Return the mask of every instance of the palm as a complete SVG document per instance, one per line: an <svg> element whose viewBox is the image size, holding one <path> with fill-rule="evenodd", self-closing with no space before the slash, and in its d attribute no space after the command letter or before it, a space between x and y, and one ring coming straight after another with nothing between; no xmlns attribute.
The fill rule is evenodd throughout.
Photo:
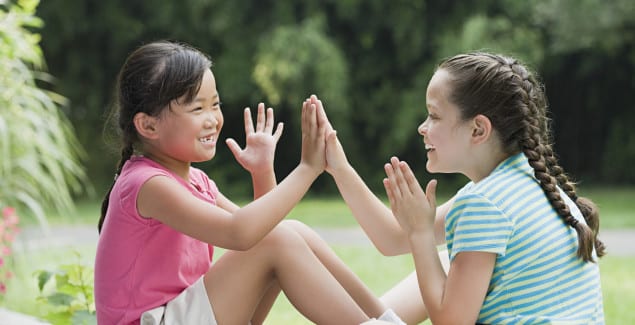
<svg viewBox="0 0 635 325"><path fill-rule="evenodd" d="M392 158L390 164L386 164L385 169L387 177L384 181L384 185L388 196L393 214L396 218L402 228L408 233L424 230L429 230L433 228L434 219L436 207L436 181L430 181L425 192L423 190L409 167L404 162L399 162L397 158Z"/></svg>
<svg viewBox="0 0 635 325"><path fill-rule="evenodd" d="M270 134L261 133L253 133L247 136L246 141L246 148L235 155L238 162L248 171L253 172L263 167L273 165L275 154L275 149L278 141Z"/></svg>
<svg viewBox="0 0 635 325"><path fill-rule="evenodd" d="M256 125L255 129L251 118L251 114L249 108L245 109L244 118L245 125L246 143L245 149L241 149L237 143L232 139L228 139L227 143L230 149L241 166L251 173L256 173L261 171L272 170L275 154L276 145L282 133L283 126L281 122L273 133L274 118L273 117L273 109L269 108L265 114L264 104L260 103L258 109Z"/></svg>

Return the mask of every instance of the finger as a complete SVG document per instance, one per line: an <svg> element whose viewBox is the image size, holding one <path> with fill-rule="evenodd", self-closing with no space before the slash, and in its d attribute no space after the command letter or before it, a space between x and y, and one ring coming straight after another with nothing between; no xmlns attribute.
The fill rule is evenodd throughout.
<svg viewBox="0 0 635 325"><path fill-rule="evenodd" d="M306 100L303 103L302 107L301 122L301 126L302 134L306 134L307 131L308 133L308 120L309 116L308 109L309 102L310 101Z"/></svg>
<svg viewBox="0 0 635 325"><path fill-rule="evenodd" d="M426 187L426 196L429 203L432 208L436 208L436 194L437 180L433 179L428 182L428 183Z"/></svg>
<svg viewBox="0 0 635 325"><path fill-rule="evenodd" d="M277 126L274 134L273 135L275 142L277 143L281 136L283 132L284 125L283 122L279 122Z"/></svg>
<svg viewBox="0 0 635 325"><path fill-rule="evenodd" d="M336 146L337 144L338 139L337 138L337 131L332 129L325 131L327 132L326 137L326 142L328 146Z"/></svg>
<svg viewBox="0 0 635 325"><path fill-rule="evenodd" d="M382 181L383 184L389 201L390 206L394 206L395 202L395 196L391 186L390 180L388 178L384 178Z"/></svg>
<svg viewBox="0 0 635 325"><path fill-rule="evenodd" d="M317 100L313 103L315 103L317 110L318 127L323 130L328 130L333 128L328 124L328 120L323 106L321 100Z"/></svg>
<svg viewBox="0 0 635 325"><path fill-rule="evenodd" d="M398 220L400 214L398 211L396 195L395 196L394 188L391 184L390 180L386 178L384 178L382 182L384 186L389 202L390 206L393 216L395 216Z"/></svg>
<svg viewBox="0 0 635 325"><path fill-rule="evenodd" d="M312 137L316 137L317 135L318 130L316 126L317 126L317 121L316 108L315 104L311 103L310 105L309 103L309 124L311 135Z"/></svg>
<svg viewBox="0 0 635 325"><path fill-rule="evenodd" d="M230 138L229 138L225 141L227 145L232 153L236 158L239 157L239 156L242 151L242 150L238 144L234 139Z"/></svg>
<svg viewBox="0 0 635 325"><path fill-rule="evenodd" d="M266 110L266 119L264 131L268 134L272 134L271 133L273 129L274 121L274 116L273 107L272 109L271 107Z"/></svg>
<svg viewBox="0 0 635 325"><path fill-rule="evenodd" d="M401 196L401 191L399 187L397 186L397 182L394 168L393 167L390 163L383 165L389 182L392 193L395 199L400 198Z"/></svg>
<svg viewBox="0 0 635 325"><path fill-rule="evenodd" d="M401 195L402 195L406 193L410 193L410 190L399 165L400 165L400 160L396 157L392 157L390 160L394 173L395 185L399 188Z"/></svg>
<svg viewBox="0 0 635 325"><path fill-rule="evenodd" d="M248 135L252 134L254 131L252 119L250 109L251 108L247 107L244 110L244 122L245 134Z"/></svg>
<svg viewBox="0 0 635 325"><path fill-rule="evenodd" d="M403 175L409 189L412 193L415 193L422 190L421 187L412 170L409 166L405 161L401 161L399 164L400 170Z"/></svg>
<svg viewBox="0 0 635 325"><path fill-rule="evenodd" d="M258 104L257 115L256 132L261 132L264 130L265 126L265 112L264 103L260 103Z"/></svg>

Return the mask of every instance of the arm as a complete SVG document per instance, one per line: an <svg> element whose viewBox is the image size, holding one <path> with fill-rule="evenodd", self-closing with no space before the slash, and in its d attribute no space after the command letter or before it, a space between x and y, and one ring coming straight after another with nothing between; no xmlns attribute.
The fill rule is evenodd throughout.
<svg viewBox="0 0 635 325"><path fill-rule="evenodd" d="M327 133L326 157L327 161L326 171L333 177L339 191L359 224L378 250L385 255L397 255L407 253L410 249L407 237L393 216L390 210L368 187L348 161L343 148L329 122ZM443 234L445 216L453 202L453 198L438 208L436 227L439 234ZM444 236L438 236L439 240L437 244L442 244L446 241Z"/></svg>
<svg viewBox="0 0 635 325"><path fill-rule="evenodd" d="M400 161L396 158L392 158L390 163L385 166L387 177L384 182L393 213L401 226L408 234L421 294L426 308L433 323L438 324L474 324L478 317L493 271L496 257L494 253L476 252L463 252L458 254L451 263L447 277L437 254L434 225L436 210L435 194L436 184L435 179L429 182L424 192L406 163Z"/></svg>
<svg viewBox="0 0 635 325"><path fill-rule="evenodd" d="M247 250L258 242L285 217L306 192L312 183L323 170L325 165L324 152L325 140L324 115L320 108L304 102L302 114L302 151L300 163L279 185L245 206L234 211L228 211L198 199L174 180L164 177L153 177L142 186L137 201L138 210L141 215L154 218L171 227L190 236L214 245L235 250ZM221 203L229 205L229 201L222 196Z"/></svg>

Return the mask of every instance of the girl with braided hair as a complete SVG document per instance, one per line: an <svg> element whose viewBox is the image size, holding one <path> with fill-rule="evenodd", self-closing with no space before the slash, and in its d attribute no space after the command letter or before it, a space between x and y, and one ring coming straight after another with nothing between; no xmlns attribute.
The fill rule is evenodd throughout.
<svg viewBox="0 0 635 325"><path fill-rule="evenodd" d="M114 183L104 200L98 228L100 232L95 261L95 299L98 324L261 324L279 293L283 291L295 307L310 320L319 324L358 324L375 316L400 324L395 315L382 304L315 232L301 222L281 221L325 168L326 115L314 95L302 105L302 147L298 166L278 185L273 168L275 147L282 132L281 123L274 130L273 109L258 105L255 127L248 108L243 112L247 146L243 149L233 140L228 138L227 144L237 160L252 175L254 200L241 208L222 194L211 179L201 170L191 166L192 162L208 161L214 157L224 122L219 95L209 58L195 48L181 43L162 41L143 45L130 54L119 74L115 115L122 138L121 158ZM212 264L215 245L228 250Z"/></svg>
<svg viewBox="0 0 635 325"><path fill-rule="evenodd" d="M533 74L515 59L487 53L473 53L453 57L441 63L429 83L426 95L428 118L418 127L427 151L427 171L435 173L462 173L471 180L455 196L445 218L445 239L451 262L447 276L438 261L434 232L436 180L429 181L424 193L407 164L394 156L385 167L387 177L384 182L393 214L407 234L415 262L421 294L430 317L435 324L489 323L494 324L518 323L545 324L557 323L578 324L600 324L604 322L599 270L596 259L604 254L604 247L597 237L599 225L597 209L590 200L578 197L574 186L558 163L552 148L544 89Z"/></svg>
<svg viewBox="0 0 635 325"><path fill-rule="evenodd" d="M513 58L487 53L469 53L455 56L441 62L429 83L426 94L427 118L418 128L427 152L426 169L432 173L460 173L471 179L451 200L437 207L435 200L436 180L431 180L424 191L406 162L393 156L385 166L386 177L383 182L390 202L390 210L373 195L348 162L334 131L327 136L327 170L334 178L339 190L364 230L382 253L390 255L412 252L416 269L416 281L410 277L385 295L383 300L408 323L421 321L422 317L429 317L434 324L553 324L604 324L603 307L597 258L604 255L604 246L597 237L599 225L597 209L591 201L577 196L575 187L559 165L552 148L544 89L533 74ZM436 246L445 242L450 268ZM412 288L417 286L421 299L413 296Z"/></svg>

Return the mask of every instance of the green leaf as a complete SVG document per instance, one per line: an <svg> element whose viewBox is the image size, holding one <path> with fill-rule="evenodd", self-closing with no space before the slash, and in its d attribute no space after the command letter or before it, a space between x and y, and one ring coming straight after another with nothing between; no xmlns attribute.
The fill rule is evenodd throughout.
<svg viewBox="0 0 635 325"><path fill-rule="evenodd" d="M70 305L74 299L74 297L70 295L63 293L61 293L57 292L47 297L47 301L51 304L57 306L70 306Z"/></svg>
<svg viewBox="0 0 635 325"><path fill-rule="evenodd" d="M80 310L75 312L74 312L72 316L71 321L73 325L90 325L97 324L96 318L95 314L89 312L85 310Z"/></svg>
<svg viewBox="0 0 635 325"><path fill-rule="evenodd" d="M37 275L38 283L38 288L40 292L42 292L44 287L46 284L54 274L53 272L47 271L39 271Z"/></svg>

